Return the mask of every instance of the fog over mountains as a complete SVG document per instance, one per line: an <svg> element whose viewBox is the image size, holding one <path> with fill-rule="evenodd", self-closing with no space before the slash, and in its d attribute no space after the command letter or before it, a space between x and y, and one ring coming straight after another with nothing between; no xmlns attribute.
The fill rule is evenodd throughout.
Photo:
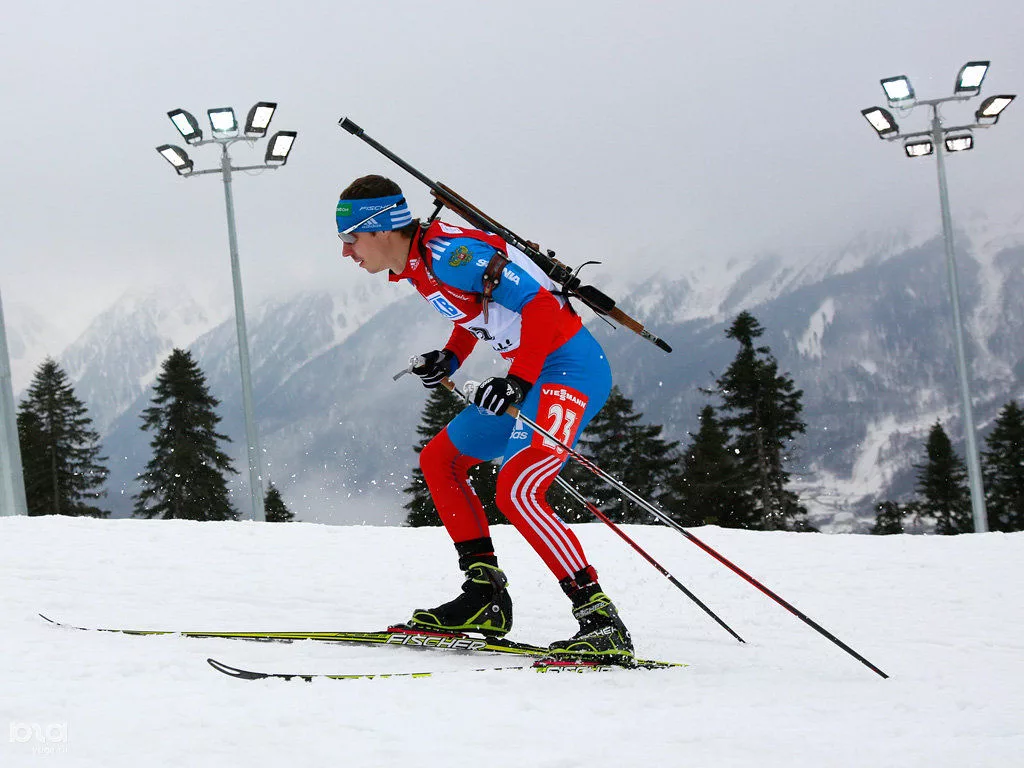
<svg viewBox="0 0 1024 768"><path fill-rule="evenodd" d="M863 530L874 498L894 498L910 492L928 427L939 419L957 444L962 434L943 243L934 233L874 237L799 267L771 255L752 263L709 264L684 276L662 275L632 283L595 272L589 277L675 349L669 356L625 329L613 329L584 309L585 317L608 351L618 384L649 423L663 424L667 437L685 442L707 397L701 393L728 364L738 348L723 332L737 312L750 310L767 330L763 339L803 392L807 430L790 465L814 522L831 531ZM275 298L248 309L256 413L267 473L299 518L338 522L398 523L404 518L402 489L413 464L424 391L414 379L391 380L413 354L441 346L450 327L405 286L390 285L380 276L358 276L347 289L328 286ZM247 510L246 461L234 318L209 308L181 289L127 296L100 316L59 356L100 431L111 471L108 504L118 516L129 514L136 476L150 456L149 435L138 429L160 363L174 346L191 347L221 405L222 430L235 440L228 448L240 473L233 486L238 509ZM1024 394L1024 223L1018 218L1009 229L974 220L956 233L958 264L977 423L982 431L1006 401ZM35 334L46 332L11 321L16 382L24 385ZM504 366L481 346L456 378L461 381L504 371Z"/></svg>

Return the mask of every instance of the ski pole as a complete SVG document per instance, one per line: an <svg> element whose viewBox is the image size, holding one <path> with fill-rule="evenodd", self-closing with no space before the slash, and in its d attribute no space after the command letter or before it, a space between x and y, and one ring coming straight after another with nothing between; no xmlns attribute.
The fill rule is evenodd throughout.
<svg viewBox="0 0 1024 768"><path fill-rule="evenodd" d="M556 481L600 519L608 525L622 538L654 566L702 609L741 643L746 642L692 592L683 585L643 550L597 508L593 505L574 488L560 477L556 477ZM472 396L468 392L470 385L475 385L475 382L467 382L467 391L459 391L454 383L446 377L441 380L441 385L454 395L468 403L472 403ZM420 356L415 356L410 359L409 367L400 371L392 377L396 380L407 373L411 373L413 368L424 364L424 359ZM524 417L520 416L518 409L511 407L506 412L517 418L522 418L537 430L543 432L540 427ZM570 454L575 453L569 449Z"/></svg>
<svg viewBox="0 0 1024 768"><path fill-rule="evenodd" d="M642 548L595 505L591 502L566 480L560 476L556 476L555 480L562 488L600 520L607 525L649 563L717 622L721 626L741 643L746 643L742 638L707 606Z"/></svg>
<svg viewBox="0 0 1024 768"><path fill-rule="evenodd" d="M639 506L670 527L676 530L696 545L816 631L883 678L888 678L887 674L823 627L745 571L737 566L683 527L656 506L640 496L610 475L602 470L584 456L566 445L556 437L511 406L506 412L526 424L532 429L563 449L578 463L616 489ZM472 400L472 393L478 385L474 382L466 382L464 395Z"/></svg>

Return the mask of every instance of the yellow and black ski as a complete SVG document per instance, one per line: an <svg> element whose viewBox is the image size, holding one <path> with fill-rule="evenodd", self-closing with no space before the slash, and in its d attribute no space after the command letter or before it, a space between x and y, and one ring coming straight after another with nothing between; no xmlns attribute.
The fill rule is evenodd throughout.
<svg viewBox="0 0 1024 768"><path fill-rule="evenodd" d="M141 636L175 636L191 638L241 640L260 642L292 642L306 640L350 645L403 647L419 650L444 651L459 654L488 654L525 657L542 661L543 665L523 667L548 672L564 663L567 669L575 665L574 671L591 671L587 666L602 668L623 666L652 669L681 666L674 663L632 658L620 660L575 660L551 659L551 650L546 647L517 642L501 638L465 634L428 631L402 625L395 625L381 631L318 631L308 632L151 630L112 628L94 628L69 625L39 613L39 616L53 625L79 631L105 632ZM301 677L301 675L286 675L286 677Z"/></svg>
<svg viewBox="0 0 1024 768"><path fill-rule="evenodd" d="M247 670L229 665L209 657L208 662L213 669L236 679L251 680L282 679L286 680L299 679L309 682L316 680L339 680L393 678L421 678L441 675L518 670L545 673L580 673L635 669L653 670L658 669L679 668L687 666L683 664L646 660L639 660L627 666L619 663L564 659L538 659L527 665L521 665L420 672L374 673L343 673L339 674L319 673L304 674L267 672Z"/></svg>

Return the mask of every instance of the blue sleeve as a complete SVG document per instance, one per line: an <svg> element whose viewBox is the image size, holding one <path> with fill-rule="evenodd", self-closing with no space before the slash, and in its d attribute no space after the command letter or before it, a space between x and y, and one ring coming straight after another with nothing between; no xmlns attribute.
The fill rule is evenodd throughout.
<svg viewBox="0 0 1024 768"><path fill-rule="evenodd" d="M433 240L427 243L433 258L432 265L435 276L444 283L458 290L475 293L483 293L483 275L496 250L486 243L472 238L455 238L449 241ZM510 262L505 266L500 282L491 297L498 303L517 312L536 295L540 288L536 280L514 263Z"/></svg>

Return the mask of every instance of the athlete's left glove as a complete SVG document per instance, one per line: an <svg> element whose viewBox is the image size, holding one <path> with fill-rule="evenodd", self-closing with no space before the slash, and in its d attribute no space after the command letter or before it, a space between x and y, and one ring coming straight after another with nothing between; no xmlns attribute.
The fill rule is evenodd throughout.
<svg viewBox="0 0 1024 768"><path fill-rule="evenodd" d="M517 406L524 400L532 385L516 376L509 375L505 377L493 377L486 380L479 385L473 398L474 404L496 415L503 415L510 406Z"/></svg>
<svg viewBox="0 0 1024 768"><path fill-rule="evenodd" d="M420 377L424 387L432 389L440 385L444 378L452 375L459 368L459 361L455 354L447 349L442 350L434 350L421 355L422 364L411 368L411 372Z"/></svg>

